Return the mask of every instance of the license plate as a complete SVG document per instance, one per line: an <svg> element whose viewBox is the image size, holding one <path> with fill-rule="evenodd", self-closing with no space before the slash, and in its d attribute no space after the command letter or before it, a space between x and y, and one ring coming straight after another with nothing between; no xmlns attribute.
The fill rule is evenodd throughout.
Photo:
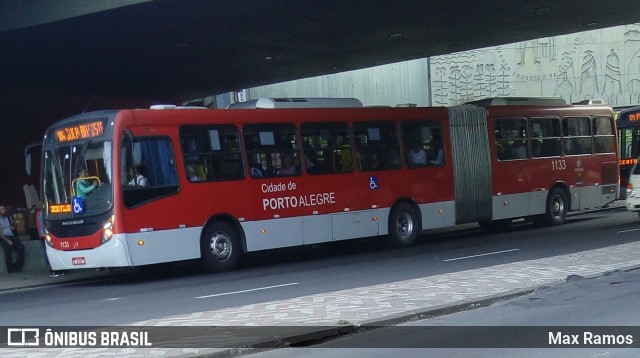
<svg viewBox="0 0 640 358"><path fill-rule="evenodd" d="M72 258L72 265L86 265L86 261L84 257L74 257L76 258Z"/></svg>

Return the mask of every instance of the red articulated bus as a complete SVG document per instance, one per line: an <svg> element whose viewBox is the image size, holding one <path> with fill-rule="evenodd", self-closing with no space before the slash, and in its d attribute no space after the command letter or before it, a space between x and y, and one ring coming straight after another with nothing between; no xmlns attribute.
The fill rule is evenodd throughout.
<svg viewBox="0 0 640 358"><path fill-rule="evenodd" d="M616 131L611 107L574 105L520 98L449 107L363 107L357 99L262 99L243 104L240 109L187 109L158 107L85 113L62 120L49 128L44 137L41 166L47 251L53 270L112 267L129 267L196 259L209 271L231 270L243 253L262 250L378 236L398 248L412 245L423 230L476 222L488 229L503 228L519 217L552 225L563 224L568 211L607 205L616 198L619 177Z"/></svg>

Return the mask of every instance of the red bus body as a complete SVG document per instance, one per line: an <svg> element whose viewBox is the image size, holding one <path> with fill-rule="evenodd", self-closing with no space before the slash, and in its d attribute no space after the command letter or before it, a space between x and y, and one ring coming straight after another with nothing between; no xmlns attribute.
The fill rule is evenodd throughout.
<svg viewBox="0 0 640 358"><path fill-rule="evenodd" d="M359 108L126 110L83 114L57 123L47 132L43 153L52 157L56 147L67 143L56 143L53 130L103 117L106 129L102 135L110 141L92 152L97 153L112 151L99 161L87 154L82 163L99 163L103 168L94 173L113 193L106 194L105 209L95 216L71 214L62 206L70 200L46 190L54 179L44 179L46 205L47 251L53 270L137 266L200 258L211 271L231 269L239 253L357 238L389 235L397 246L409 246L420 231L470 222L480 222L488 227L495 223L505 223L517 218L551 219L550 223L561 223L567 211L603 206L616 199L619 174L616 146L603 153L595 153L533 157L533 138L527 137L528 127L522 131L528 154L522 159L499 159L496 120L517 118L527 122L532 118L556 118L561 122L565 117L608 118L613 124L613 113L610 107L584 106L460 106L448 108ZM306 123L347 123L352 142L349 156L360 159L353 143L355 123L368 122L369 144L380 134L372 129L380 121L392 122L403 163L398 169L366 171L357 166L352 170L340 173L311 175L303 160L301 128ZM218 125L230 126L239 132L243 177L230 180L192 181L187 172L187 129ZM291 124L296 130L297 155L300 174L291 176L250 177L245 126ZM168 161L167 167L175 167L177 181L161 188L145 188L149 198L127 203L124 197L136 190L126 186L123 162L127 160L129 144L146 138L159 138L170 144L175 162ZM406 141L412 133L403 133L403 126L421 121L441 129L444 165L409 167ZM67 167L61 155L58 159L63 177ZM206 153L195 159L214 158L212 153ZM209 251L220 250L220 256L212 257ZM222 132L209 129L209 136ZM66 211L63 217L52 211ZM505 146L511 141L500 139Z"/></svg>

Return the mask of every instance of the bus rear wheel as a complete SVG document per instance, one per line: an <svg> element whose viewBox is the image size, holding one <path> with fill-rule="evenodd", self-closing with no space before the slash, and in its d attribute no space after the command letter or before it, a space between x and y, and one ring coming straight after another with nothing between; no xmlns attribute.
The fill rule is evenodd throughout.
<svg viewBox="0 0 640 358"><path fill-rule="evenodd" d="M209 272L218 272L232 270L236 266L240 256L240 241L236 230L229 224L225 222L215 222L207 227L201 239L201 262L204 269Z"/></svg>
<svg viewBox="0 0 640 358"><path fill-rule="evenodd" d="M567 196L564 190L558 188L554 188L550 193L547 199L546 210L544 217L544 224L550 226L559 225L563 224L566 218L568 210L568 203Z"/></svg>
<svg viewBox="0 0 640 358"><path fill-rule="evenodd" d="M390 246L398 248L411 246L415 243L419 230L420 230L416 212L409 204L404 203L400 203L392 209L389 217L388 240Z"/></svg>

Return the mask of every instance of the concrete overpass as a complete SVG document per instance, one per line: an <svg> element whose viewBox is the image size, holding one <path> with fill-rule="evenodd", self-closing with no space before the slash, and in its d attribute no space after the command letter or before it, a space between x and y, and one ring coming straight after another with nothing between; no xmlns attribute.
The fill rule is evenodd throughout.
<svg viewBox="0 0 640 358"><path fill-rule="evenodd" d="M0 2L0 66L4 73L0 78L0 89L8 92L17 88L59 91L63 93L151 99L183 99L289 80L362 68L389 63L525 40L638 22L640 1L636 0L522 0L458 0L436 1L412 0L297 0L285 1L263 0L141 0L67 1L28 0Z"/></svg>

